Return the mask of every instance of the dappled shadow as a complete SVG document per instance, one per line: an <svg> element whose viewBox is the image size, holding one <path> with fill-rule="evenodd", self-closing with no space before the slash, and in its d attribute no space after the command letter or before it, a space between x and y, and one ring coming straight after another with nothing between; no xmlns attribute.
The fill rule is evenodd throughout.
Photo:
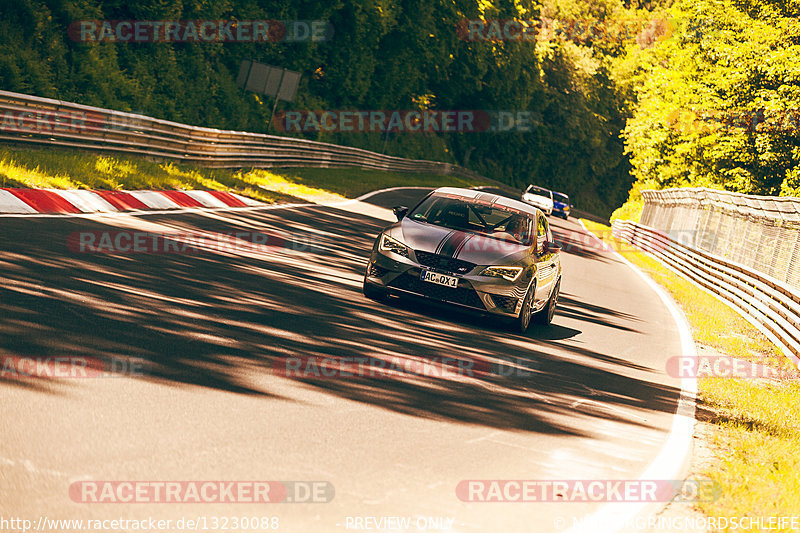
<svg viewBox="0 0 800 533"><path fill-rule="evenodd" d="M378 194L365 199L364 202L381 207L389 209L402 205L411 208L421 201L432 189L426 188L415 189L410 188L394 191L390 194Z"/></svg>
<svg viewBox="0 0 800 533"><path fill-rule="evenodd" d="M259 373L281 374L287 358L334 358L364 356L389 362L394 358L426 362L450 358L472 362L484 371L467 375L413 374L328 378L313 374L289 376L334 395L414 416L549 434L584 435L578 416L643 424L642 418L625 414L642 410L674 412L679 391L674 387L617 373L615 368L640 368L623 358L561 343L580 332L560 325L549 329L534 328L525 336L513 333L497 322L414 303L380 304L362 297L361 283L371 242L386 222L332 208L302 207L286 210L257 210L121 217L116 224L133 221L145 231L217 232L252 231L281 233L279 247L255 249L246 245L181 254L73 253L66 245L72 232L118 230L93 218L5 219L0 237L0 355L24 357L81 356L106 361L118 359L144 362L141 378L176 386L204 387L271 398L277 395L254 382ZM582 303L568 294L559 312L582 321L599 320L598 312L616 320L614 327L630 331L636 318ZM5 376L0 385L36 386L37 379ZM576 411L573 406L588 399L614 408Z"/></svg>
<svg viewBox="0 0 800 533"><path fill-rule="evenodd" d="M502 188L498 187L486 186L481 186L479 187L474 187L474 188L486 193L499 195L516 200L520 201L523 191L510 186L505 186Z"/></svg>
<svg viewBox="0 0 800 533"><path fill-rule="evenodd" d="M589 303L578 299L578 295L571 295L562 291L560 299L560 302L567 306L576 307L594 315L614 317L620 319L628 321L638 322L642 321L637 316L629 313L626 313L607 307Z"/></svg>
<svg viewBox="0 0 800 533"><path fill-rule="evenodd" d="M612 250L603 243L574 224L569 225L573 227L564 227L565 222L557 222L550 225L553 238L562 248L562 253L569 254L596 261L609 262L616 259L612 259Z"/></svg>
<svg viewBox="0 0 800 533"><path fill-rule="evenodd" d="M573 318L582 321L589 322L629 332L636 332L637 330L620 322L635 322L640 320L634 316L626 313L622 313L611 309L593 304L589 304L567 294L562 292L559 301L559 314Z"/></svg>
<svg viewBox="0 0 800 533"><path fill-rule="evenodd" d="M532 325L529 334L540 340L550 340L552 341L569 339L581 333L581 331L557 324L558 320L554 318L554 322L548 326L538 325ZM556 312L556 318L561 314L562 307L558 306Z"/></svg>
<svg viewBox="0 0 800 533"><path fill-rule="evenodd" d="M751 432L760 432L786 439L791 439L795 438L798 431L789 424L783 425L767 422L750 417L738 415L734 415L718 405L715 405L699 398L697 405L695 417L699 422L705 422L719 426L732 426L741 428Z"/></svg>

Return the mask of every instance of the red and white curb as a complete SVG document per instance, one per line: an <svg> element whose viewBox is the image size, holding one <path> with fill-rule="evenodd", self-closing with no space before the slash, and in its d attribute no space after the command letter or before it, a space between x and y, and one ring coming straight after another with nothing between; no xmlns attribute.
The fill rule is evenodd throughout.
<svg viewBox="0 0 800 533"><path fill-rule="evenodd" d="M0 188L0 214L51 214L108 213L131 211L203 208L229 208L262 206L266 204L233 193L218 191L179 191L175 190L153 191L121 191Z"/></svg>

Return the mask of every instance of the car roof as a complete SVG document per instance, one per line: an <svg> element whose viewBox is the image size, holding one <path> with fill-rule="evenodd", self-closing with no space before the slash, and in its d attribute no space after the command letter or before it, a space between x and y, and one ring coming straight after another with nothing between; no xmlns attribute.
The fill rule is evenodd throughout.
<svg viewBox="0 0 800 533"><path fill-rule="evenodd" d="M461 196L465 199L470 199L506 207L534 216L540 211L537 208L526 203L497 194L489 193L474 189L467 189L451 187L441 187L432 192L437 193Z"/></svg>

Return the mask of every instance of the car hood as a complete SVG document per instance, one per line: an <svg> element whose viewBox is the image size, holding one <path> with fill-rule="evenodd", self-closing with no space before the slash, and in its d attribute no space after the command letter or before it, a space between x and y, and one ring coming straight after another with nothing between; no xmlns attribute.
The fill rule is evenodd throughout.
<svg viewBox="0 0 800 533"><path fill-rule="evenodd" d="M534 195L528 195L523 198L523 202L533 203L539 205L551 205L555 202L548 198L540 196Z"/></svg>
<svg viewBox="0 0 800 533"><path fill-rule="evenodd" d="M529 252L531 246L526 246L513 242L483 236L468 232L450 229L430 224L418 222L405 218L390 228L389 235L400 240L411 249L434 253L482 265L501 264L507 264L517 260Z"/></svg>

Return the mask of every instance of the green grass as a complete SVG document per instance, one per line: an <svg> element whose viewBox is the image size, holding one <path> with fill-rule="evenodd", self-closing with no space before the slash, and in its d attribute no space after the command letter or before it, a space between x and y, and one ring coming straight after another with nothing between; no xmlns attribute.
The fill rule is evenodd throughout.
<svg viewBox="0 0 800 533"><path fill-rule="evenodd" d="M766 381L714 378L699 378L698 418L710 422L714 428L711 445L716 452L717 459L703 474L718 482L722 488L721 497L715 501L698 503L698 509L708 516L737 517L772 517L796 515L800 505L800 423L800 384L796 381ZM626 258L668 290L684 311L691 326L697 343L712 347L723 354L755 361L784 370L796 370L786 357L758 330L729 307L674 273L649 256L612 237L610 227L584 220L586 227L604 241L620 251Z"/></svg>
<svg viewBox="0 0 800 533"><path fill-rule="evenodd" d="M290 169L211 169L165 161L154 161L142 158L55 148L1 148L0 153L0 187L26 187L68 189L155 190L167 189L232 191L269 203L300 200L315 202L335 201L355 197L376 189L398 186L472 186L489 184L457 177L429 174L385 172L352 168L330 169L312 168Z"/></svg>
<svg viewBox="0 0 800 533"><path fill-rule="evenodd" d="M714 434L712 445L718 450L718 461L705 473L724 487L718 500L701 504L699 509L709 516L795 516L800 506L800 459L797 452L800 448L800 384L755 384L735 379L700 379L701 407L718 430Z"/></svg>

